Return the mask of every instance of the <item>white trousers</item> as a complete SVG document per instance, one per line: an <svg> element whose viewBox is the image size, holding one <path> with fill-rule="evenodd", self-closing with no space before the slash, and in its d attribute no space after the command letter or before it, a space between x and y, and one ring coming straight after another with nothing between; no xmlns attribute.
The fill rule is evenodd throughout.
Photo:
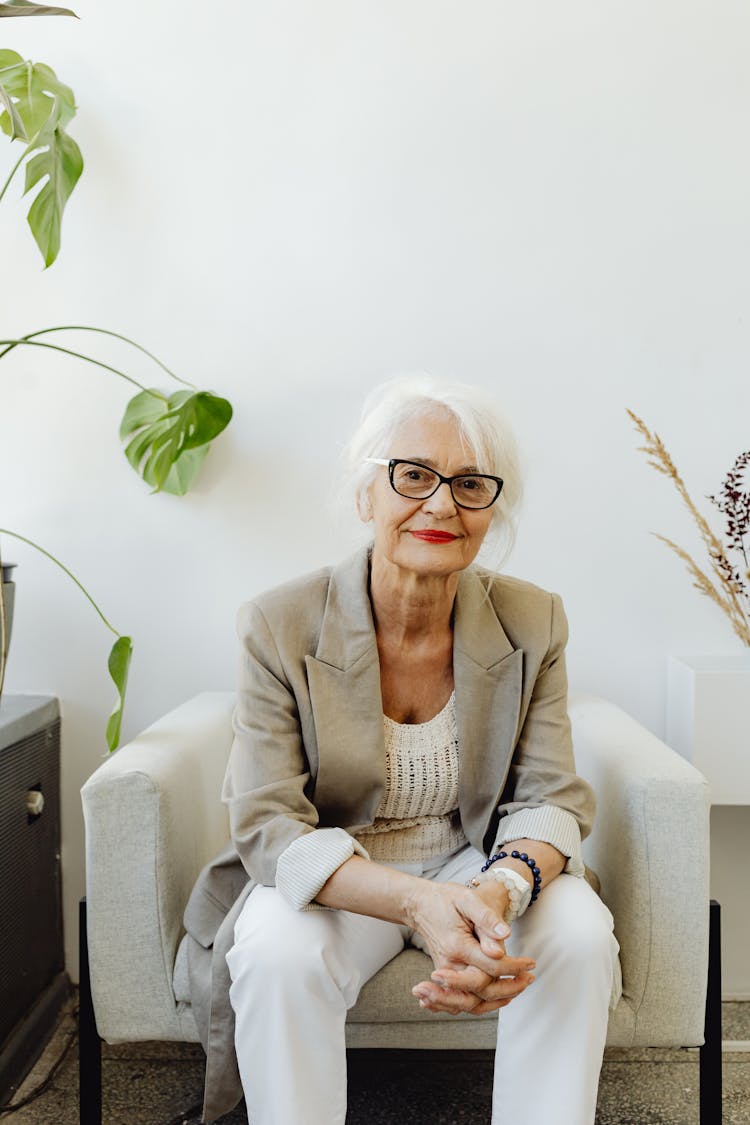
<svg viewBox="0 0 750 1125"><path fill-rule="evenodd" d="M257 887L250 895L235 926L235 943L226 958L231 977L230 1000L236 1016L235 1047L251 1125L345 1125L346 1111L345 1019L363 984L403 949L406 942L422 947L421 938L406 927L342 910L295 911L273 887ZM505 946L510 955L536 958L535 982L499 1012L491 1125L593 1125L608 1018L608 1009L618 950L610 912L583 879L561 874L514 925ZM426 868L398 865L400 869L442 882L463 882L478 871L484 857L469 845L444 863Z"/></svg>

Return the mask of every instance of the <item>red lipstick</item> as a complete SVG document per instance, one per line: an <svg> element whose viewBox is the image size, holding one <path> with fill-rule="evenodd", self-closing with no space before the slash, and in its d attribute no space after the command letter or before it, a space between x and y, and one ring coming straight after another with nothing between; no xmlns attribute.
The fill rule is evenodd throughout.
<svg viewBox="0 0 750 1125"><path fill-rule="evenodd" d="M431 529L412 531L411 533L414 537L423 541L435 543L445 543L454 541L459 537L448 532Z"/></svg>

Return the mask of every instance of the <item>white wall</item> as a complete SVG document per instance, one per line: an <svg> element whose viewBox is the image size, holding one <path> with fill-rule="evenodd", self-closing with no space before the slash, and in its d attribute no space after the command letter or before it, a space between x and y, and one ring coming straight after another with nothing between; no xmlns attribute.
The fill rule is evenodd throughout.
<svg viewBox="0 0 750 1125"><path fill-rule="evenodd" d="M748 9L744 2L510 3L430 0L236 2L213 9L193 0L138 5L78 0L80 19L13 20L3 24L3 44L53 66L74 89L81 109L72 127L87 166L66 213L60 260L44 273L15 188L0 208L3 337L66 322L106 326L133 336L191 380L229 396L237 414L189 497L150 496L118 449L117 428L130 388L96 369L37 350L17 351L0 366L0 523L42 541L86 582L116 625L136 638L125 737L198 690L233 686L235 608L247 595L348 552L353 528L333 524L325 505L338 453L366 390L386 376L415 368L453 375L493 389L515 422L525 456L529 486L521 535L508 570L563 592L571 621L570 667L573 684L609 696L663 735L667 655L684 649L739 649L720 613L698 596L678 561L647 533L656 529L699 551L688 519L666 481L648 469L624 409L631 406L661 433L696 496L711 492L749 438L748 324L750 216ZM75 905L84 885L79 786L104 756L103 727L113 698L104 667L110 639L72 585L35 553L4 542L19 565L16 623L6 690L56 693L64 709L64 869L68 960L77 973ZM149 383L161 382L144 360L101 344L99 353ZM12 147L0 137L0 179L11 165Z"/></svg>

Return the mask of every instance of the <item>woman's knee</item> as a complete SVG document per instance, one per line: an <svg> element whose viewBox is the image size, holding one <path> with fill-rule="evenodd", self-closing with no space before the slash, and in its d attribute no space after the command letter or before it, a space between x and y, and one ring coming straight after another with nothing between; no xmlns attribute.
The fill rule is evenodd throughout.
<svg viewBox="0 0 750 1125"><path fill-rule="evenodd" d="M325 947L318 934L304 933L305 926L295 926L294 922L280 931L268 926L253 927L241 933L227 956L227 961L233 981L240 976L251 976L261 982L274 982L280 979L295 979L299 981L303 978L323 971L325 967Z"/></svg>
<svg viewBox="0 0 750 1125"><path fill-rule="evenodd" d="M612 960L614 940L611 922L607 916L607 912L591 911L584 917L571 924L566 932L566 943L573 951L573 955L582 963L589 965L600 962L609 966Z"/></svg>
<svg viewBox="0 0 750 1125"><path fill-rule="evenodd" d="M523 945L539 947L526 954L536 956L540 964L551 956L588 964L600 959L608 965L611 961L614 942L612 917L607 907L589 886L578 882L566 884L555 882L528 912L528 925ZM561 879L574 879L569 876L560 876ZM532 913L538 909L536 917ZM545 894L549 895L545 902Z"/></svg>

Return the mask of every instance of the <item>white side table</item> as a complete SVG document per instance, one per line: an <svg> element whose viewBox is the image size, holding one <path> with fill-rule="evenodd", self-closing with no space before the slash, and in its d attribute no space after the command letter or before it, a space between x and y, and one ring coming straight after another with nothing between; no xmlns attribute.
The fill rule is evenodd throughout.
<svg viewBox="0 0 750 1125"><path fill-rule="evenodd" d="M692 763L709 780L712 805L750 805L750 651L726 654L694 654L669 657L668 673L667 728L666 742Z"/></svg>

